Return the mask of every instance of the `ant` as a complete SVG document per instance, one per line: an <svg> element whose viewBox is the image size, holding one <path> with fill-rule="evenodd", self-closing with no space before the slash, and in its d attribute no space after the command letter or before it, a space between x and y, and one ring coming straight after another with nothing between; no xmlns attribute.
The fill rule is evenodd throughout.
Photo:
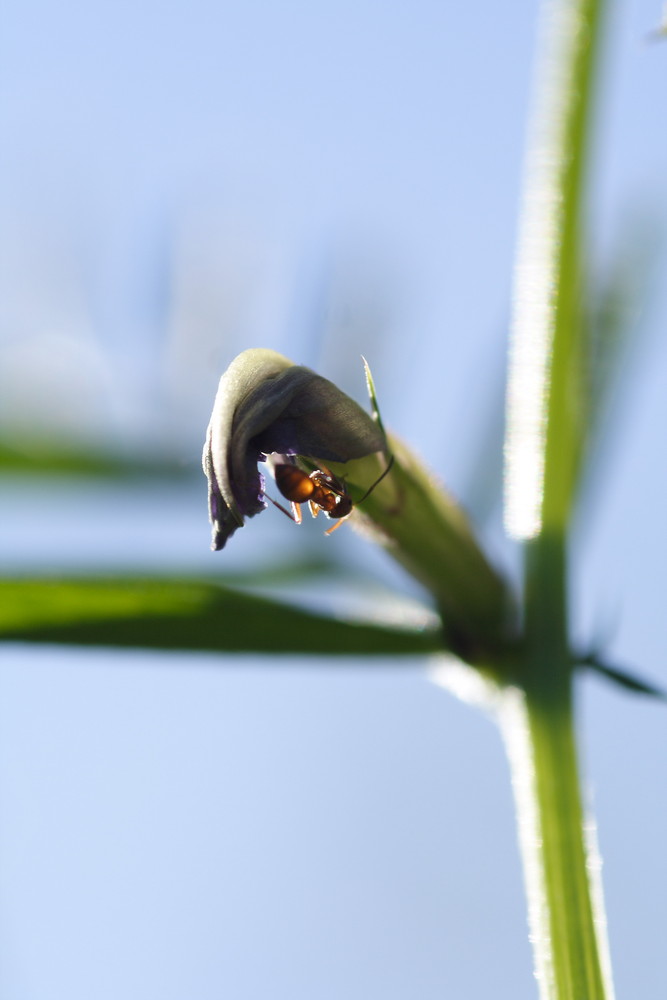
<svg viewBox="0 0 667 1000"><path fill-rule="evenodd" d="M308 474L296 465L281 463L274 466L275 481L282 495L291 502L292 513L270 498L271 502L299 525L302 520L300 504L308 501L312 516L316 518L320 510L324 511L330 519L337 519L336 523L324 533L330 535L352 511L354 504L343 481L339 479L324 467ZM391 469L394 459L392 455L386 468L356 504L364 501Z"/></svg>

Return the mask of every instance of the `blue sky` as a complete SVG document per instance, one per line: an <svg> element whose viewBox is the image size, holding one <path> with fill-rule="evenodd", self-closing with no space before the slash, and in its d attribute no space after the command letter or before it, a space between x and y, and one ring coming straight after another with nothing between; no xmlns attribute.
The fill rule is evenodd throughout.
<svg viewBox="0 0 667 1000"><path fill-rule="evenodd" d="M0 418L6 426L46 426L84 437L173 443L194 466L221 370L241 348L267 345L309 364L363 398L359 353L371 359L386 422L425 455L454 492L473 507L485 506L473 488L478 467L494 476L485 443L497 428L525 137L537 31L538 4L362 3L18 4L6 11L0 48ZM455 996L534 997L506 765L494 727L411 669L358 670L237 662L223 670L216 659L16 649L3 656L0 760L3 794L0 989L11 1000L220 997L310 1000ZM665 291L657 281L605 421L605 446L578 536L574 622L582 643L603 636L617 659L665 681L664 568ZM583 752L598 812L618 994L664 997L665 971L659 960L665 913L664 719L660 708L589 681L582 686ZM610 23L591 203L594 271L636 237L635 219L664 231L667 154L664 101L667 47L644 42L661 13L658 2L616 3ZM37 548L34 529L45 517L44 499L16 483L3 494L0 545L8 566L137 565L212 569L203 485L161 502L145 493L71 495L55 485L48 496L48 531ZM294 551L293 526L269 511L224 554L231 567ZM345 530L330 540L393 581L399 577ZM484 527L495 555L508 558L495 519Z"/></svg>

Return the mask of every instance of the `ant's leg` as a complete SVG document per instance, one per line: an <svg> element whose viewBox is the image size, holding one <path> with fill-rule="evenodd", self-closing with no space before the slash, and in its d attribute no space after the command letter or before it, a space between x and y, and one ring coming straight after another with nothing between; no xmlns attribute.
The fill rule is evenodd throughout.
<svg viewBox="0 0 667 1000"><path fill-rule="evenodd" d="M317 517L321 509L321 507L317 504L311 500L309 500L309 505L312 517L315 518Z"/></svg>
<svg viewBox="0 0 667 1000"><path fill-rule="evenodd" d="M347 518L347 517L336 520L335 522L329 529L325 531L325 535L329 535L335 531Z"/></svg>
<svg viewBox="0 0 667 1000"><path fill-rule="evenodd" d="M302 520L300 506L293 502L291 504L292 512L289 511L267 494L265 493L265 497L277 508L297 524L301 524Z"/></svg>

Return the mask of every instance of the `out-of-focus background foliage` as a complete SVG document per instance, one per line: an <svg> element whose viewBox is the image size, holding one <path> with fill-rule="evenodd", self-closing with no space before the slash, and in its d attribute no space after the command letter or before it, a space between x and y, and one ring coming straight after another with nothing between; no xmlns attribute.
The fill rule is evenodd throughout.
<svg viewBox="0 0 667 1000"><path fill-rule="evenodd" d="M337 577L279 590L294 599L398 619L418 615L423 596L346 526L328 540L317 523L296 528L272 509L235 536L224 554L211 555L199 453L219 374L236 352L267 345L316 368L362 400L361 352L371 361L386 423L414 445L471 511L495 560L511 568L516 558L499 531L503 373L524 141L536 44L538 4L357 3L47 3L37 0L5 9L0 47L0 446L0 555L4 573L128 570L215 575L328 557L365 580ZM531 964L508 778L497 733L483 718L434 687L419 665L99 652L13 645L2 648L0 715L0 991L11 1000L219 997L274 998L532 997ZM604 57L591 200L591 273L618 291L629 336L609 396L575 539L573 624L581 645L602 644L609 659L665 682L664 432L667 397L665 223L667 45L646 41L661 16L657 1L615 3ZM583 757L596 800L618 995L664 997L665 836L663 708L592 679L582 683ZM151 476L53 475L52 466L103 465L111 455L145 465ZM387 584L406 595L401 604L387 595Z"/></svg>

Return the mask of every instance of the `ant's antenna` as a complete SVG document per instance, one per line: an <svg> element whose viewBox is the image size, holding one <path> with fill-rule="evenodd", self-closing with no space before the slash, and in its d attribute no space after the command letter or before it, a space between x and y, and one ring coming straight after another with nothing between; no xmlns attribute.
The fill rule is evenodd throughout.
<svg viewBox="0 0 667 1000"><path fill-rule="evenodd" d="M358 502L354 505L357 506L367 498L370 494L379 484L390 471L394 463L394 456L392 453L386 468L372 485L368 489Z"/></svg>

